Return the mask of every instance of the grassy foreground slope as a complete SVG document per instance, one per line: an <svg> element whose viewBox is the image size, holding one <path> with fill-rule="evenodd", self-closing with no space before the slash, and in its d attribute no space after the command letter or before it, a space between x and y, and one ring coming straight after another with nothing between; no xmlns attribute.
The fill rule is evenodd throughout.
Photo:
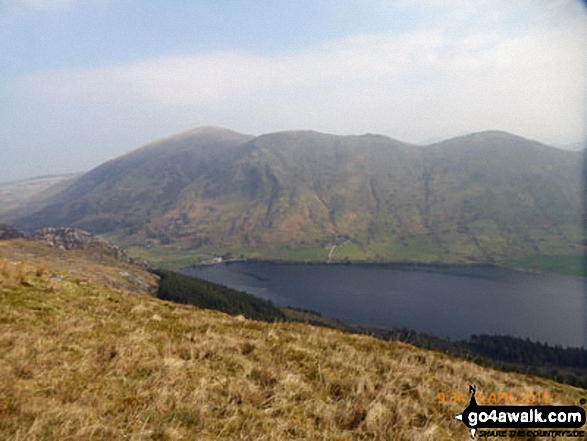
<svg viewBox="0 0 587 441"><path fill-rule="evenodd" d="M533 377L497 372L434 352L302 324L257 322L159 300L140 291L128 281L149 276L141 270L121 269L113 262L96 256L51 249L45 257L41 245L17 241L0 243L0 439L28 440L43 439L187 439L314 439L318 440L367 439L467 439L465 427L450 416L463 410L467 403L440 403L438 393L466 392L469 383L476 383L479 392L542 392L561 404L577 404L585 391Z"/></svg>

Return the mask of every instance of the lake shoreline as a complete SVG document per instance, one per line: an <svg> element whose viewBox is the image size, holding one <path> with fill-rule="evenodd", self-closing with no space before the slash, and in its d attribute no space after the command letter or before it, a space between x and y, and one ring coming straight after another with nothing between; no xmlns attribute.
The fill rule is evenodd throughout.
<svg viewBox="0 0 587 441"><path fill-rule="evenodd" d="M180 272L186 269L193 268L200 268L218 265L230 265L238 263L268 264L277 265L297 265L341 267L358 267L381 268L404 270L440 272L445 271L449 274L451 270L456 270L465 271L470 270L499 269L517 272L527 274L553 274L565 276L566 274L513 267L490 262L468 263L461 264L420 262L391 262L369 261L349 261L343 262L339 261L335 262L317 261L279 260L256 258L244 258L242 259L233 259L216 262L199 263L185 266L178 269ZM586 277L578 275L570 275L570 277Z"/></svg>

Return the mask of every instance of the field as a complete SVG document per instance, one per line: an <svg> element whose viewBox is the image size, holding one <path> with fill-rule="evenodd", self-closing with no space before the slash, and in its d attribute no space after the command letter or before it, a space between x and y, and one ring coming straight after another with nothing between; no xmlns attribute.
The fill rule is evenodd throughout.
<svg viewBox="0 0 587 441"><path fill-rule="evenodd" d="M126 249L129 255L143 258L163 268L175 269L211 261L213 257L227 255L231 258L241 258L299 262L327 262L330 248L317 246L313 247L295 247L277 244L270 248L264 249L246 248L242 247L225 249L207 246L192 250L176 245L147 247L133 246ZM354 243L337 246L331 256L330 262L388 262L462 264L470 263L453 255L441 260L435 253L439 250L427 242L416 238L406 246L393 242L375 244L367 248ZM549 272L567 275L587 277L587 263L582 253L547 255L525 258L498 259L494 263L507 267L526 271Z"/></svg>
<svg viewBox="0 0 587 441"><path fill-rule="evenodd" d="M568 275L587 277L587 257L579 254L573 255L540 256L522 259L504 259L501 263L507 266L524 270L540 271L558 273Z"/></svg>

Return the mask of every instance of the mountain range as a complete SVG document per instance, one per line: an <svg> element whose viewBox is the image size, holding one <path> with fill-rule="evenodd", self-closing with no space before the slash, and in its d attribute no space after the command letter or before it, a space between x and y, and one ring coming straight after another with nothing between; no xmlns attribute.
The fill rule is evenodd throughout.
<svg viewBox="0 0 587 441"><path fill-rule="evenodd" d="M192 256L226 255L300 260L361 260L466 263L576 254L583 251L582 204L582 153L558 149L505 132L489 131L467 135L424 146L404 143L382 135L338 136L310 131L290 131L251 136L216 127L205 126L160 140L105 163L82 175L60 183L60 187L43 199L42 207L22 209L10 221L25 231L47 226L74 226L105 235L115 242L150 257L183 253Z"/></svg>

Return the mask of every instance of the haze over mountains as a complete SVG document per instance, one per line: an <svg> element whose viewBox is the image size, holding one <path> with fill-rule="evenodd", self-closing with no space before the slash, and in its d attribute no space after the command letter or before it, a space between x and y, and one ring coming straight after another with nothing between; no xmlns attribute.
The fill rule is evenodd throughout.
<svg viewBox="0 0 587 441"><path fill-rule="evenodd" d="M278 132L255 137L216 127L200 127L153 143L108 162L79 177L45 201L43 209L11 221L28 231L44 226L75 226L106 235L124 245L137 244L155 249L168 248L200 250L204 253L231 252L235 255L321 260L336 246L331 259L443 262L484 262L505 258L576 253L582 246L582 153L565 151L504 132L490 131L455 138L426 146L411 145L380 135L338 136L308 131Z"/></svg>
<svg viewBox="0 0 587 441"><path fill-rule="evenodd" d="M4 183L0 183L0 217L9 219L17 218L36 211L44 207L46 201L64 189L78 175L72 174L60 175L45 176Z"/></svg>

